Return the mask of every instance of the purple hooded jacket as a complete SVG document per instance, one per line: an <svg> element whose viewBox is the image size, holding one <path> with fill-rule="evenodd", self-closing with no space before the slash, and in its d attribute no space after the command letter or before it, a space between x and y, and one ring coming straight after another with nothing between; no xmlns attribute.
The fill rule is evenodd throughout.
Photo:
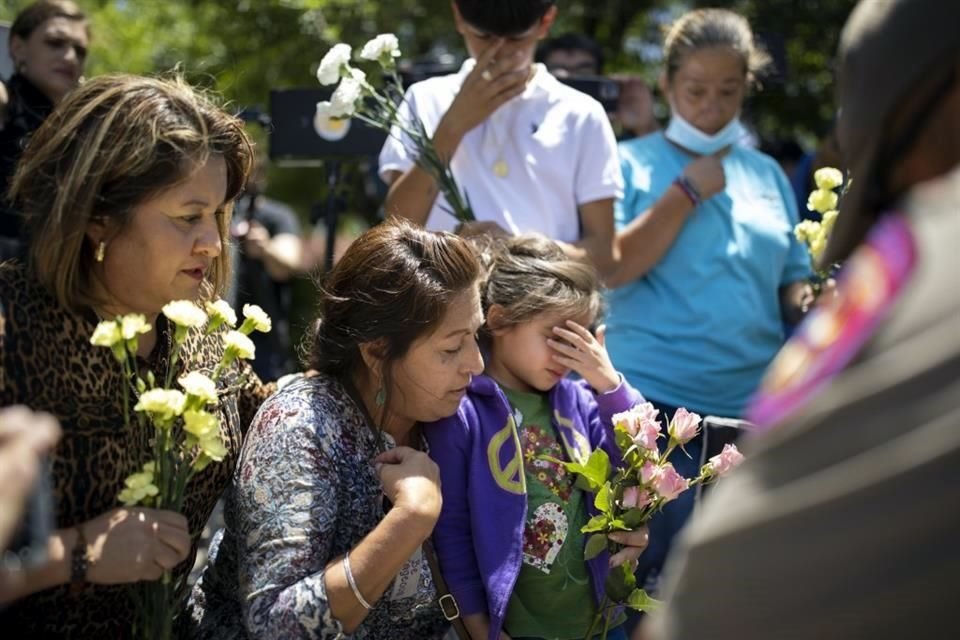
<svg viewBox="0 0 960 640"><path fill-rule="evenodd" d="M424 426L424 432L430 447L430 455L440 467L443 507L433 537L444 578L457 601L463 616L486 612L490 620L489 640L499 638L508 603L522 564L523 533L527 514L526 488L522 451L508 400L494 380L484 375L474 377L456 415ZM612 416L645 401L623 378L614 391L597 395L585 382L563 379L548 393L553 415L552 423L568 458L575 461L584 461L594 448L604 448L615 465L621 457L612 437ZM608 556L605 552L587 562L597 602L601 600L608 567ZM592 498L585 501L591 515L595 514Z"/></svg>

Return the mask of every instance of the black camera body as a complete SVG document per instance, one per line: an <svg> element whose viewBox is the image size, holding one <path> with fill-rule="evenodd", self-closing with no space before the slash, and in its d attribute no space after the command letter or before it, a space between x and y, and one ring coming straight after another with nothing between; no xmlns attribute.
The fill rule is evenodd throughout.
<svg viewBox="0 0 960 640"><path fill-rule="evenodd" d="M592 97L601 103L608 114L617 111L620 95L620 84L615 80L601 76L571 76L559 78L561 82Z"/></svg>

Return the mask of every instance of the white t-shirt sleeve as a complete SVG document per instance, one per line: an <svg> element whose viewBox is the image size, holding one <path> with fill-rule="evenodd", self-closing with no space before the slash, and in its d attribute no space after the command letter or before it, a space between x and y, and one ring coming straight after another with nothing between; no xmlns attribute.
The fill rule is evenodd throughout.
<svg viewBox="0 0 960 640"><path fill-rule="evenodd" d="M414 166L416 158L413 152L414 147L408 135L395 125L390 134L386 139L379 156L379 162L378 173L384 181L387 173L393 171L405 172ZM398 110L398 119L406 124L410 123L414 114L418 114L413 86L407 90L403 101Z"/></svg>
<svg viewBox="0 0 960 640"><path fill-rule="evenodd" d="M623 196L623 177L614 133L606 113L600 103L591 99L589 103L589 108L576 134L582 142L579 155L575 189L577 205L610 198L619 199Z"/></svg>

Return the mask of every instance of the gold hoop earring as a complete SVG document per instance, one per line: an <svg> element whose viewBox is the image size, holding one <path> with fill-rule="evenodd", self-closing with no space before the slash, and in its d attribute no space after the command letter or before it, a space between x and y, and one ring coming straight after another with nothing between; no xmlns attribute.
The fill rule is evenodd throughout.
<svg viewBox="0 0 960 640"><path fill-rule="evenodd" d="M105 256L106 244L104 241L100 241L96 248L95 255L95 261L99 263L103 263Z"/></svg>

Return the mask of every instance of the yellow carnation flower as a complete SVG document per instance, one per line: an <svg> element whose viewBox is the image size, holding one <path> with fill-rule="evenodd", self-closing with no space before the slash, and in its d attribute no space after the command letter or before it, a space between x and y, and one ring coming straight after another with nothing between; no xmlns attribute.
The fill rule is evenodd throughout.
<svg viewBox="0 0 960 640"><path fill-rule="evenodd" d="M227 450L219 437L214 438L204 439L200 444L204 454L215 461L222 461L227 454Z"/></svg>
<svg viewBox="0 0 960 640"><path fill-rule="evenodd" d="M182 388L190 395L200 399L205 403L212 403L217 401L217 392L215 382L207 376L199 372L194 371L178 379L178 381Z"/></svg>
<svg viewBox="0 0 960 640"><path fill-rule="evenodd" d="M133 339L139 335L144 334L150 331L151 327L147 322L145 316L141 314L129 314L118 319L120 326L120 331L124 340L129 340Z"/></svg>
<svg viewBox="0 0 960 640"><path fill-rule="evenodd" d="M830 210L822 214L822 225L825 232L828 236L832 231L838 215L838 211L834 209L835 210Z"/></svg>
<svg viewBox="0 0 960 640"><path fill-rule="evenodd" d="M832 167L825 167L816 171L814 175L814 180L818 188L822 190L832 190L842 185L843 181L843 175L841 171Z"/></svg>
<svg viewBox="0 0 960 640"><path fill-rule="evenodd" d="M817 189L810 193L807 205L808 209L823 213L837 208L838 198L837 194L831 190Z"/></svg>
<svg viewBox="0 0 960 640"><path fill-rule="evenodd" d="M214 302L207 302L205 306L207 314L209 315L211 324L218 326L225 324L231 328L235 327L237 321L237 317L233 308L224 300L220 299Z"/></svg>
<svg viewBox="0 0 960 640"><path fill-rule="evenodd" d="M206 411L186 411L183 416L184 420L184 430L201 441L211 437L218 437L219 433L219 422L216 416Z"/></svg>
<svg viewBox="0 0 960 640"><path fill-rule="evenodd" d="M223 337L223 343L225 347L226 355L229 358L234 359L238 357L245 359L254 359L255 355L255 346L250 338L236 330L226 332Z"/></svg>
<svg viewBox="0 0 960 640"><path fill-rule="evenodd" d="M184 394L178 390L160 389L152 389L142 393L134 409L137 411L144 412L162 421L167 422L182 414L184 409L186 398Z"/></svg>
<svg viewBox="0 0 960 640"><path fill-rule="evenodd" d="M112 347L123 339L120 327L116 321L101 321L96 327L91 337L90 341L94 346Z"/></svg>
<svg viewBox="0 0 960 640"><path fill-rule="evenodd" d="M201 326L207 322L207 314L194 303L186 300L180 300L169 303L162 308L163 314L172 322L181 327L193 328Z"/></svg>
<svg viewBox="0 0 960 640"><path fill-rule="evenodd" d="M258 305L245 304L243 308L243 314L246 319L241 330L249 327L258 331L266 333L270 331L272 327L272 321L268 314ZM249 329L244 333L249 333Z"/></svg>

